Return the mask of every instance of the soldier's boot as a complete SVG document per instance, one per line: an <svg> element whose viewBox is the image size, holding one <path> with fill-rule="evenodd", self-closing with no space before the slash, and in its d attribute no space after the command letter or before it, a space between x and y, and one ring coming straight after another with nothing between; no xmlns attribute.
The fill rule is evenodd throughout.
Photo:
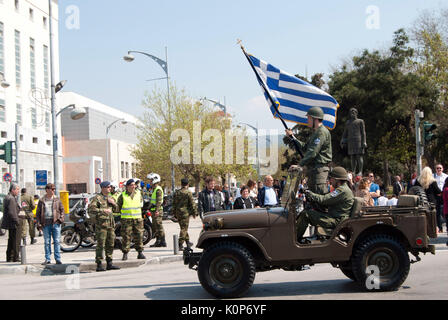
<svg viewBox="0 0 448 320"><path fill-rule="evenodd" d="M137 259L146 259L146 258L141 251L139 252L138 253Z"/></svg>
<svg viewBox="0 0 448 320"><path fill-rule="evenodd" d="M187 246L190 250L193 245L193 243L189 241L187 241Z"/></svg>
<svg viewBox="0 0 448 320"><path fill-rule="evenodd" d="M128 259L128 253L123 253L122 261L123 260L124 261Z"/></svg>
<svg viewBox="0 0 448 320"><path fill-rule="evenodd" d="M38 241L34 238L31 238L31 243L29 244L34 244Z"/></svg>
<svg viewBox="0 0 448 320"><path fill-rule="evenodd" d="M104 269L101 262L97 262L97 266L96 271L99 272L106 271L106 269Z"/></svg>
<svg viewBox="0 0 448 320"><path fill-rule="evenodd" d="M117 270L121 268L117 266L115 266L112 264L112 260L108 260L107 263L106 269L109 270Z"/></svg>
<svg viewBox="0 0 448 320"><path fill-rule="evenodd" d="M164 235L161 239L159 246L160 247L167 247L166 240L165 242L165 238Z"/></svg>
<svg viewBox="0 0 448 320"><path fill-rule="evenodd" d="M179 241L178 244L179 250L184 250L183 243L184 242Z"/></svg>
<svg viewBox="0 0 448 320"><path fill-rule="evenodd" d="M157 238L155 243L149 246L152 247L159 247L160 245L160 238Z"/></svg>

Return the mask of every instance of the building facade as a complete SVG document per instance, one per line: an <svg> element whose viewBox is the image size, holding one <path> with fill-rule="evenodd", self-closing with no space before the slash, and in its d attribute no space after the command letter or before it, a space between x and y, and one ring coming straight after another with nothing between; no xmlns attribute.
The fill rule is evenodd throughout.
<svg viewBox="0 0 448 320"><path fill-rule="evenodd" d="M27 187L31 193L39 193L36 183L36 171L46 172L47 181L52 183L54 178L53 165L52 127L50 98L51 78L49 8L49 0L0 0L0 80L1 84L0 89L0 144L17 139L19 166L17 171L15 164L9 165L0 159L0 164L2 177L7 172L11 173L14 181L18 181L21 187ZM58 22L58 1L52 0L53 52L54 83L59 83ZM59 164L59 176L62 177L62 161L61 142L59 138L58 158ZM0 187L0 193L7 193L9 184L2 180ZM62 183L61 177L58 185Z"/></svg>
<svg viewBox="0 0 448 320"><path fill-rule="evenodd" d="M122 182L135 177L137 161L131 156L131 151L137 143L137 130L138 119L131 115L93 100L72 92L61 92L60 99L62 105L74 104L77 106L85 108L87 112L83 118L76 120L71 119L68 111L61 114L63 149L64 186L71 194L84 192L91 193L100 191L97 182L106 180Z"/></svg>

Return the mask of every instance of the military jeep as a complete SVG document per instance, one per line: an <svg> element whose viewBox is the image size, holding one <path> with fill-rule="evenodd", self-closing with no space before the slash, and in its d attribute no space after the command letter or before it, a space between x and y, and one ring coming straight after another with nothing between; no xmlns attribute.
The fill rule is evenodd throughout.
<svg viewBox="0 0 448 320"><path fill-rule="evenodd" d="M187 247L183 253L184 264L197 271L199 280L204 289L217 298L229 298L242 296L249 290L257 272L281 269L288 271L303 271L317 263L330 263L367 290L378 291L390 291L398 289L408 276L411 263L420 261L419 253L435 252L435 246L429 244L429 237L433 238L437 237L435 211L429 204L422 188L414 187L411 191L412 195L403 195L399 197L397 206L373 207L362 207L362 198L356 198L349 217L339 223L331 233L319 232L304 243L298 243L296 233L296 221L299 207L298 187L304 172L301 167L290 173L279 207L248 209L214 212L203 217L203 227L196 246L204 251L196 252ZM416 258L413 262L409 259L409 252Z"/></svg>

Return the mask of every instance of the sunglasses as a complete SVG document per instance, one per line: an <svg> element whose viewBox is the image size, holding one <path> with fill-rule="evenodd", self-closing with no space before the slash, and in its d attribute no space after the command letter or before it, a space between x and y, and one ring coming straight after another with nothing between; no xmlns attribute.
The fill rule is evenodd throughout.
<svg viewBox="0 0 448 320"><path fill-rule="evenodd" d="M55 191L57 189L53 188L47 188L47 190L50 190Z"/></svg>
<svg viewBox="0 0 448 320"><path fill-rule="evenodd" d="M442 170L442 168L438 167L439 168L435 168L438 170Z"/></svg>

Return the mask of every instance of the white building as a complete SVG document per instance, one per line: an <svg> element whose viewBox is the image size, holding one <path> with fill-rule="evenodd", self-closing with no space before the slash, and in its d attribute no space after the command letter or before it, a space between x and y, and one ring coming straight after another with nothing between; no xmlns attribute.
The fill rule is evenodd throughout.
<svg viewBox="0 0 448 320"><path fill-rule="evenodd" d="M26 186L32 194L36 192L36 170L46 170L48 175L48 182L53 182L53 158L50 95L51 78L50 61L49 0L0 0L0 81L2 85L0 89L0 145L8 141L15 140L15 123L19 125L19 183L21 187ZM53 30L53 53L55 84L59 82L58 21L58 4L57 0L52 0ZM1 173L11 172L13 176L13 181L17 181L15 165L9 165L0 159ZM62 144L59 138L59 184L62 184ZM9 185L1 181L0 192L6 193ZM10 85L6 88L5 82Z"/></svg>
<svg viewBox="0 0 448 320"><path fill-rule="evenodd" d="M71 119L69 112L61 113L61 120L63 147L64 188L71 193L79 193L86 192L91 193L100 191L95 181L98 177L102 181L106 180L120 182L135 177L137 161L131 155L131 150L137 143L137 130L138 119L132 115L72 92L61 92L59 98L61 106L72 104L84 108L88 111L84 117L76 121Z"/></svg>

